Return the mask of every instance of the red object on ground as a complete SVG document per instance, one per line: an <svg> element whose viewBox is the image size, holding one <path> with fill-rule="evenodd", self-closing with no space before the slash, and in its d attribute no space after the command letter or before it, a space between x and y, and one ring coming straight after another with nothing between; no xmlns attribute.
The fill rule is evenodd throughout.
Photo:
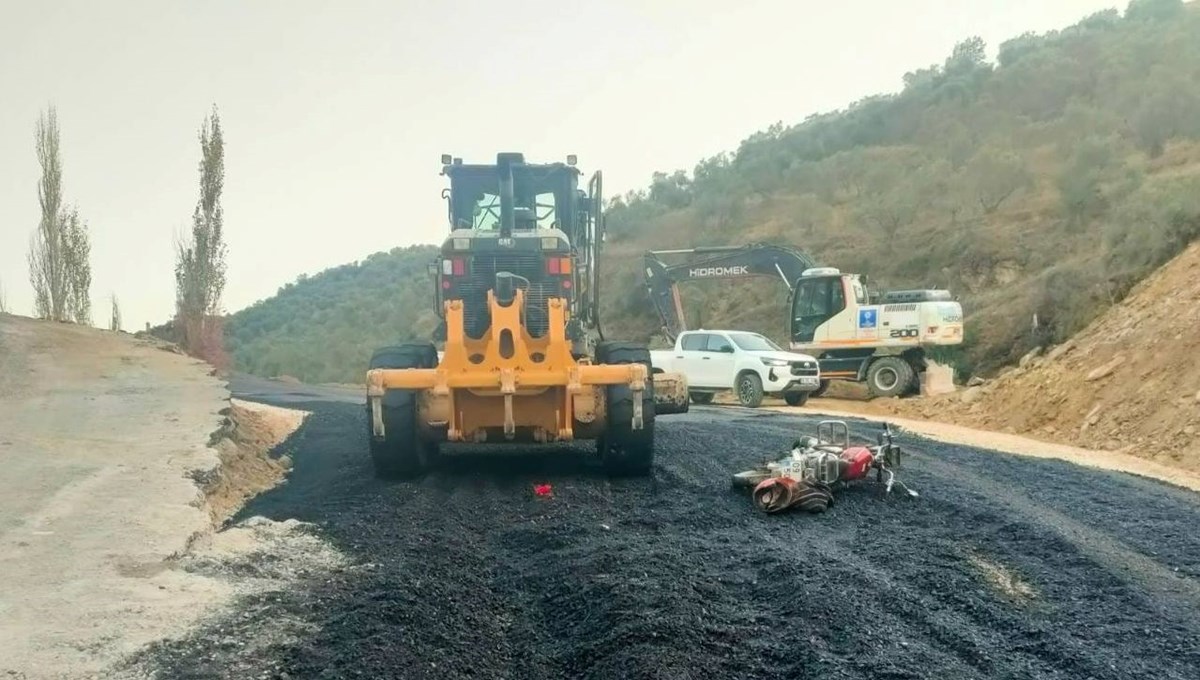
<svg viewBox="0 0 1200 680"><path fill-rule="evenodd" d="M552 488L550 484L540 484L534 486L534 493L538 496L550 496L551 494Z"/></svg>
<svg viewBox="0 0 1200 680"><path fill-rule="evenodd" d="M855 480L865 478L870 470L873 460L871 451L865 447L850 447L843 451L840 457L847 463L846 467L842 476L843 481Z"/></svg>

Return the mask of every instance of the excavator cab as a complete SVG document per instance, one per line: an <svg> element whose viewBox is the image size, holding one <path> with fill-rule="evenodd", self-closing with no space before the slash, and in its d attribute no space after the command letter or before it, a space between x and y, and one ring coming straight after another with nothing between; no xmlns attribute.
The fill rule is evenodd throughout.
<svg viewBox="0 0 1200 680"><path fill-rule="evenodd" d="M867 382L870 393L879 396L901 396L919 391L921 376L927 368L925 350L929 346L955 344L962 342L961 308L945 290L915 290L888 292L873 297L858 275L842 273L837 268L813 268L805 271L793 287L791 298L791 348L818 356L823 377Z"/></svg>
<svg viewBox="0 0 1200 680"><path fill-rule="evenodd" d="M792 320L791 337L793 342L804 343L813 342L817 331L821 326L846 309L845 281L841 275L826 273L814 273L810 270L796 282L791 297Z"/></svg>
<svg viewBox="0 0 1200 680"><path fill-rule="evenodd" d="M833 340L849 338L856 340L875 337L869 334L860 335L857 329L875 328L871 322L874 312L868 310L865 315L859 314L860 308L871 305L870 295L859 275L842 273L835 268L814 268L805 271L795 283L790 299L790 307L792 311L790 332L792 343L805 345Z"/></svg>

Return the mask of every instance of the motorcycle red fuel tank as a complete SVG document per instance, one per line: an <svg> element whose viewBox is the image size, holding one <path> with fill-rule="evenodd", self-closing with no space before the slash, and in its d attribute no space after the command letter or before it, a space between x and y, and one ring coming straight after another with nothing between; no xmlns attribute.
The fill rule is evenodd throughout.
<svg viewBox="0 0 1200 680"><path fill-rule="evenodd" d="M845 462L842 472L842 480L847 481L861 479L867 476L870 470L873 458L869 449L865 447L851 447L846 449L840 454L840 458Z"/></svg>

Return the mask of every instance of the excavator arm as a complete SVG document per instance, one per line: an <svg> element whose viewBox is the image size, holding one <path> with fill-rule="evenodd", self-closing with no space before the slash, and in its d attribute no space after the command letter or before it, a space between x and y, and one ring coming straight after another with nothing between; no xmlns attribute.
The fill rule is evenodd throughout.
<svg viewBox="0 0 1200 680"><path fill-rule="evenodd" d="M682 281L715 279L778 278L790 289L805 270L817 265L808 255L789 247L767 244L749 244L744 246L720 246L673 250L647 251L644 256L644 270L645 282L652 304L662 320L664 333L672 340L681 332L688 329L677 284ZM668 264L664 258L685 258L685 260Z"/></svg>

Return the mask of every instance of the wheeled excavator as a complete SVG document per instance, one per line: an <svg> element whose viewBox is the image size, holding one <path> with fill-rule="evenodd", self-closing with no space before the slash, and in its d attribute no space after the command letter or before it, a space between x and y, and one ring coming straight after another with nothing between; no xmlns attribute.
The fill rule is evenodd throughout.
<svg viewBox="0 0 1200 680"><path fill-rule="evenodd" d="M442 156L442 173L450 182L444 193L450 230L429 270L434 286L433 304L442 320L431 341L378 348L371 357L366 377L369 445L375 469L382 476L415 477L435 465L445 443L518 444L596 440L603 464L612 475L649 475L653 465L656 415L687 411L687 382L677 374L652 374L648 348L643 344L605 340L600 324L599 291L602 278L602 173L596 172L582 189L574 155L559 163L528 163L522 153L498 153L495 163L469 164L450 156Z"/></svg>
<svg viewBox="0 0 1200 680"><path fill-rule="evenodd" d="M962 306L944 289L905 290L876 293L868 290L865 276L819 266L810 256L791 247L757 243L740 246L719 246L645 252L643 276L652 304L662 320L664 334L672 341L681 331L688 330L678 284L687 281L764 278L781 280L788 289L788 333L790 349L817 357L820 366L821 388L811 396L820 396L834 379L866 383L871 396L903 396L918 392L927 366L926 350L933 346L962 344L963 338Z"/></svg>

